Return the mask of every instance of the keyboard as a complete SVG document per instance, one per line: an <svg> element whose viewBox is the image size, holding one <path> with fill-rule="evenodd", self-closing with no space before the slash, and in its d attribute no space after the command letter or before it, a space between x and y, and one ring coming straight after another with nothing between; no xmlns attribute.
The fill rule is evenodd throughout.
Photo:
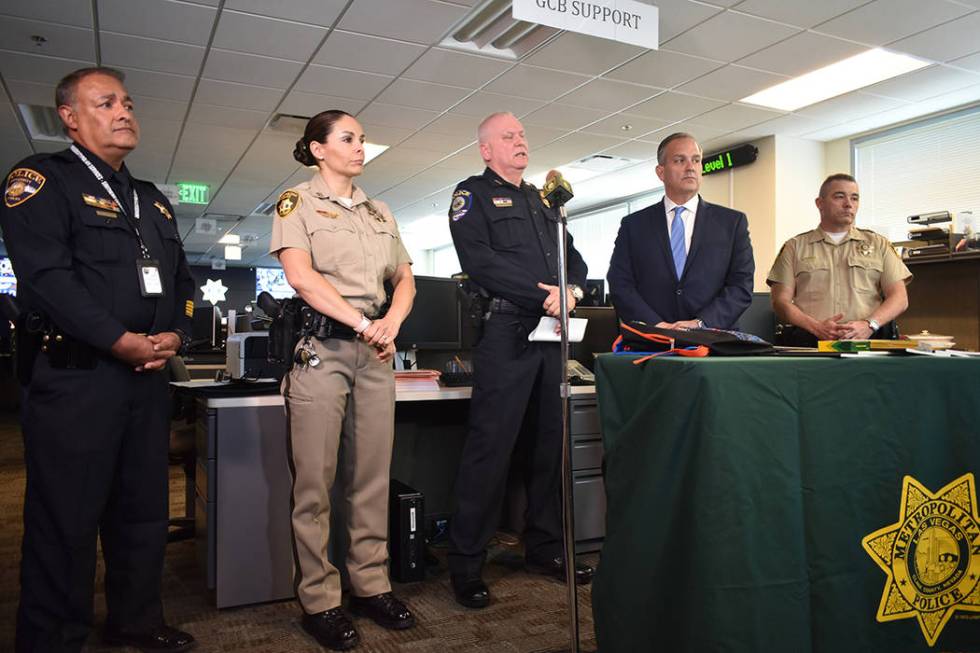
<svg viewBox="0 0 980 653"><path fill-rule="evenodd" d="M444 386L451 387L467 387L473 385L473 377L472 373L466 372L443 372L439 379L440 383Z"/></svg>

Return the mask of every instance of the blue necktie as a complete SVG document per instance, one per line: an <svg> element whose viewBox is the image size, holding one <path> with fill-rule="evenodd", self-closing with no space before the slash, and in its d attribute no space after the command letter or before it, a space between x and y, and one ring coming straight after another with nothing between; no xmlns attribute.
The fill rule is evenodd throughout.
<svg viewBox="0 0 980 653"><path fill-rule="evenodd" d="M675 215L671 224L670 242L673 259L678 280L681 279L686 260L685 233L684 224L681 217L684 207L678 205L674 210Z"/></svg>

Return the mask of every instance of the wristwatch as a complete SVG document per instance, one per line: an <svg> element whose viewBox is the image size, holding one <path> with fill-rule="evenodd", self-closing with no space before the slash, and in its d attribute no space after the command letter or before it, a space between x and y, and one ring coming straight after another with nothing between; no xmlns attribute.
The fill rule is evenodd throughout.
<svg viewBox="0 0 980 653"><path fill-rule="evenodd" d="M186 332L179 328L172 329L173 331L180 339L181 343L177 352L178 355L182 356L186 355L188 349L191 343L192 339Z"/></svg>
<svg viewBox="0 0 980 653"><path fill-rule="evenodd" d="M879 330L880 326L879 322L873 318L868 317L866 320L870 327L872 332L873 333Z"/></svg>
<svg viewBox="0 0 980 653"><path fill-rule="evenodd" d="M579 286L575 284L570 284L566 287L571 291L572 295L577 302L581 301L584 297L584 293L583 289Z"/></svg>

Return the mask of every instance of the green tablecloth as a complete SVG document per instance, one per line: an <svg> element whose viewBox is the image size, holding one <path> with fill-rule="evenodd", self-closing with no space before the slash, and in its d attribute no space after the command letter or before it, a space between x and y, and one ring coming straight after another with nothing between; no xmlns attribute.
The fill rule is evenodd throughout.
<svg viewBox="0 0 980 653"><path fill-rule="evenodd" d="M980 650L980 532L976 531L976 490L967 474L980 472L980 360L901 357L846 359L786 358L660 358L635 367L631 357L604 355L597 362L597 386L605 451L607 533L592 596L600 652L854 653ZM915 532L912 571L926 601L922 621L938 641L930 648L915 611L904 610L900 595L885 608L900 618L880 623L876 618L889 577L861 543L867 536L910 518L909 534ZM937 511L959 509L956 523L923 535L912 509ZM952 609L929 610L928 598L952 591L942 586L943 579L972 594ZM959 478L947 501L927 500L921 489L935 493ZM911 591L899 559L892 590ZM904 476L911 476L908 505L902 504ZM874 542L891 565L890 547ZM927 541L937 541L930 559Z"/></svg>

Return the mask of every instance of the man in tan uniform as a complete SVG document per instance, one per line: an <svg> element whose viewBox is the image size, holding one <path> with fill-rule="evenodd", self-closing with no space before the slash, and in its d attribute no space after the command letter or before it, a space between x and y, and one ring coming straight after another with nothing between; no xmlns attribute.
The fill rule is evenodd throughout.
<svg viewBox="0 0 980 653"><path fill-rule="evenodd" d="M881 329L908 308L906 286L912 275L886 238L872 231L856 228L854 224L860 197L857 183L851 175L835 174L825 179L815 202L821 217L818 228L793 237L785 243L768 275L773 308L780 322L787 326L781 344L816 346L816 340L859 339L895 337Z"/></svg>
<svg viewBox="0 0 980 653"><path fill-rule="evenodd" d="M394 419L395 387L391 364L394 343L382 333L386 321L377 317L386 299L384 280L390 280L396 285L412 278L407 265L411 263L390 210L381 202L369 200L361 189L354 186L351 198L334 195L320 174L280 195L269 250L282 258L290 247L308 252L313 272L321 275L346 303L361 313L361 324L351 327L337 320L329 320L336 335L322 340L312 337L300 342L314 361L305 365L296 364L283 382L283 393L287 400L294 482L292 519L300 577L296 593L305 613L304 628L321 616L327 621L311 631L333 649L347 649L357 644L357 636L341 611L341 587L339 571L327 560L327 545L330 534L330 492L339 466L346 485L345 499L350 546L346 561L352 592L351 611L371 617L386 627L399 629L414 626L414 618L402 603L393 598L387 572L388 494Z"/></svg>

